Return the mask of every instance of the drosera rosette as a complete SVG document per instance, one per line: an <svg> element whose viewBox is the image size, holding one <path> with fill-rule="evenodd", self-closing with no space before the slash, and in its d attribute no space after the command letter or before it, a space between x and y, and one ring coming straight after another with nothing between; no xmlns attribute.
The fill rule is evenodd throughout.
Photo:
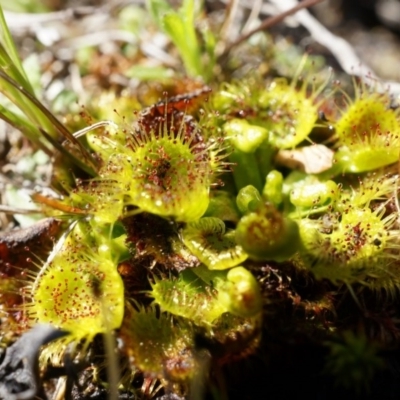
<svg viewBox="0 0 400 400"><path fill-rule="evenodd" d="M122 351L127 357L132 370L139 369L147 376L157 379L167 379L171 382L189 383L198 371L199 363L196 357L193 327L189 322L181 318L175 318L170 314L163 312L159 312L155 306L145 308L139 304L127 305L126 316L120 331L120 336L123 342Z"/></svg>
<svg viewBox="0 0 400 400"><path fill-rule="evenodd" d="M317 122L319 105L318 101L318 97L327 84L322 85L318 90L313 90L309 93L307 80L304 81L298 89L296 79L289 84L284 79L276 79L270 84L262 95L259 100L261 107L265 108L268 116L263 122L262 126L269 131L271 144L280 149L294 148L308 137Z"/></svg>
<svg viewBox="0 0 400 400"><path fill-rule="evenodd" d="M121 244L117 238L115 244L110 232L104 237L101 232L102 241L98 242L95 235L90 234L92 229L88 222L80 221L72 224L70 230L63 235L46 262L36 276L34 281L25 290L25 294L31 299L23 306L28 325L39 323L48 323L71 333L62 343L55 342L45 352L50 358L60 356L67 350L66 341L77 343L83 341L88 345L95 335L102 333L108 333L120 327L124 313L124 289L122 280L117 270L117 266Z"/></svg>
<svg viewBox="0 0 400 400"><path fill-rule="evenodd" d="M323 101L321 95L330 80L330 73L326 81L319 84L311 77L311 73L304 73L304 67L307 59L306 55L300 64L296 73L290 83L286 79L278 78L271 81L266 85L256 79L238 84L225 85L214 97L213 104L221 113L228 122L233 119L232 134L235 130L237 134L236 142L241 142L239 131L244 129L244 124L249 124L246 140L250 140L251 146L243 144L240 148L241 151L254 151L266 138L272 146L279 149L294 148L308 137L318 120L318 110ZM239 126L239 119L245 120L242 124L242 129ZM300 77L302 73L306 75L304 79ZM264 134L261 128L265 130Z"/></svg>
<svg viewBox="0 0 400 400"><path fill-rule="evenodd" d="M326 278L335 283L344 282L349 284L359 283L377 290L384 289L392 294L399 285L399 264L396 256L399 246L398 239L398 212L391 212L386 209L392 200L394 188L388 183L393 183L393 177L376 181L366 178L358 188L342 192L341 199L335 208L314 219L308 218L299 219L300 234L302 241L302 248L298 254L302 260L303 265L315 274L318 279Z"/></svg>
<svg viewBox="0 0 400 400"><path fill-rule="evenodd" d="M99 172L99 178L91 181L88 187L92 205L88 212L109 223L125 216L126 207L136 207L136 210L128 211L128 215L137 212L148 212L164 217L169 217L183 222L194 221L200 218L208 208L210 187L214 182L216 173L220 170L222 162L219 154L222 150L221 141L210 138L206 140L203 135L203 126L184 112L169 106L168 100L141 112L132 128L124 124L112 127L103 135L91 135L88 140L103 160L103 165ZM79 206L85 202L84 186L76 195ZM103 197L108 205L100 206L95 200L96 194L101 202Z"/></svg>
<svg viewBox="0 0 400 400"><path fill-rule="evenodd" d="M398 108L393 107L393 98L388 92L377 92L374 87L363 84L355 84L355 100L351 99L348 95L344 94L345 107L341 112L341 116L334 125L336 133L338 151L336 152L335 159L337 164L334 168L338 171L356 173L374 170L394 163L398 161L400 148L400 113Z"/></svg>
<svg viewBox="0 0 400 400"><path fill-rule="evenodd" d="M244 251L241 246L237 245L235 241L235 232L232 228L227 230L225 224L221 219L214 217L204 217L195 222L188 223L182 230L180 234L183 242L190 251L194 255L211 270L220 270L227 269L240 264L246 260L248 256Z"/></svg>
<svg viewBox="0 0 400 400"><path fill-rule="evenodd" d="M297 75L289 84L286 79L275 79L267 84L254 81L228 85L213 97L216 109L220 111L220 122L222 131L231 148L229 155L229 160L233 165L233 175L237 191L248 185L252 185L261 191L264 185L265 176L273 169L275 154L280 149L291 149L308 139L309 134L317 124L319 108L323 101L321 94L327 85L327 81L317 88L308 78L301 82ZM300 74L302 66L298 68Z"/></svg>

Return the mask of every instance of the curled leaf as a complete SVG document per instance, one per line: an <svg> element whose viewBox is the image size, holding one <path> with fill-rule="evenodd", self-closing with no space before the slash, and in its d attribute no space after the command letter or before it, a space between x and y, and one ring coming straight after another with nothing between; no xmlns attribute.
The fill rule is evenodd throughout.
<svg viewBox="0 0 400 400"><path fill-rule="evenodd" d="M242 247L236 244L235 237L235 230L230 230L226 231L224 222L218 218L212 217L205 217L196 222L189 223L181 232L183 242L197 258L205 264L210 270L218 270L230 268L241 263L247 258L247 254L243 251Z"/></svg>

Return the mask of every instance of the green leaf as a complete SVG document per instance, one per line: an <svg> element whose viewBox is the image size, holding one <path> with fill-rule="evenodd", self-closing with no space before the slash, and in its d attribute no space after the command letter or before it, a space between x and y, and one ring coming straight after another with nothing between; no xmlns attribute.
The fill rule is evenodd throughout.
<svg viewBox="0 0 400 400"><path fill-rule="evenodd" d="M134 65L124 74L128 77L132 78L136 78L142 81L167 81L171 80L173 76L173 72L171 69L160 66L155 67L140 65Z"/></svg>
<svg viewBox="0 0 400 400"><path fill-rule="evenodd" d="M1 45L0 64L1 67L9 67L8 71L12 77L28 91L33 94L32 86L31 86L23 68L15 45L12 37L5 20L3 12L0 6L0 41ZM18 77L20 79L15 79Z"/></svg>
<svg viewBox="0 0 400 400"><path fill-rule="evenodd" d="M0 118L6 122L10 125L19 130L29 139L45 152L50 155L52 152L48 144L44 138L42 139L38 130L37 127L30 123L25 117L14 112L11 109L0 104Z"/></svg>
<svg viewBox="0 0 400 400"><path fill-rule="evenodd" d="M187 74L193 77L201 76L206 79L207 77L207 68L210 69L210 66L205 67L201 61L201 51L195 28L195 16L199 11L194 0L184 0L181 8L177 12L164 0L147 0L147 6L152 16L158 25L170 38L178 50L183 61ZM208 44L212 46L212 42L210 36Z"/></svg>
<svg viewBox="0 0 400 400"><path fill-rule="evenodd" d="M157 24L160 29L163 29L163 24L162 20L165 14L172 12L173 12L173 9L169 3L165 0L147 0L146 3L147 8L149 11L152 17Z"/></svg>
<svg viewBox="0 0 400 400"><path fill-rule="evenodd" d="M213 74L214 67L216 63L216 54L215 49L217 41L215 36L211 30L206 26L201 32L203 39L206 53L208 57L204 71L204 77L206 81L209 81Z"/></svg>

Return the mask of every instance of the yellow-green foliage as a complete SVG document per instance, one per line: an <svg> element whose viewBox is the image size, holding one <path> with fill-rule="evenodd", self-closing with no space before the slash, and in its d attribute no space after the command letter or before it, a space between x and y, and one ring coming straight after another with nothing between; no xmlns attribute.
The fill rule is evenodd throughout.
<svg viewBox="0 0 400 400"><path fill-rule="evenodd" d="M96 177L78 181L59 203L63 209L77 212L81 220L71 222L71 233L65 235L26 291L29 299L22 304L31 325L35 322L49 323L71 332L70 338L46 350L46 358L57 358L65 351L67 342L90 341L96 334L108 334L114 329L123 341L122 350L132 371L138 369L146 375L189 386L199 367L195 339L202 338L210 345L210 355L222 362L247 355L259 341L269 290L276 282L269 282L266 271L276 269L278 276L289 270L317 280L327 279L333 284L362 284L375 290L384 289L394 293L400 284L398 253L397 171L387 169L354 178L351 173L375 170L398 161L398 113L389 108L390 99L387 95L360 91L357 96L331 125L336 131L326 130L337 165L328 165L319 176L281 166L276 155L285 148L294 157L298 146L306 146L317 124L319 107L326 99L321 94L324 84L318 90L295 79L290 83L280 78L260 83L225 84L216 89L209 106L199 114L182 111L182 106L191 103L178 98L160 103L134 115L130 121L103 122L88 129L86 140L99 165ZM282 296L301 304L305 302L290 290ZM220 171L224 156L233 172ZM221 173L221 182L216 179L216 172Z"/></svg>
<svg viewBox="0 0 400 400"><path fill-rule="evenodd" d="M27 304L26 310L30 323L49 323L70 332L70 340L91 339L97 334L106 332L120 327L124 313L124 289L121 277L118 273L116 255L110 253L110 249L104 244L100 245L94 240L89 237L86 225L82 231L78 225L64 242L62 246L52 259L47 262L37 276L31 287L31 302Z"/></svg>
<svg viewBox="0 0 400 400"><path fill-rule="evenodd" d="M184 382L192 379L199 367L194 351L193 334L193 329L184 320L174 321L170 314L164 313L158 316L155 307L145 308L139 306L139 311L133 307L129 307L127 311L127 316L121 329L121 336L124 341L124 346L131 361L133 369L138 368L152 376L159 378L167 377L173 381Z"/></svg>
<svg viewBox="0 0 400 400"><path fill-rule="evenodd" d="M397 240L398 230L396 226L397 217L396 213L386 215L385 201L392 196L395 183L393 177L373 176L362 181L357 189L342 190L335 207L333 207L319 218L315 219L304 218L299 221L300 234L304 248L300 253L306 266L319 278L327 278L334 282L344 281L350 283L358 282L376 288L384 288L392 290L399 284L398 266L394 255L398 246ZM375 201L382 200L382 204L377 207Z"/></svg>
<svg viewBox="0 0 400 400"><path fill-rule="evenodd" d="M307 138L307 137L316 123L318 107L315 103L315 99L307 97L306 86L299 90L292 85L288 85L284 80L276 80L271 83L260 97L259 101L261 106L266 110L268 118L264 124L271 136L271 143L278 148L293 148Z"/></svg>
<svg viewBox="0 0 400 400"><path fill-rule="evenodd" d="M218 218L212 217L204 217L197 222L189 223L181 233L183 242L193 254L211 270L218 269L227 269L239 264L246 260L247 255L240 246L235 243L235 230L226 231L224 222Z"/></svg>
<svg viewBox="0 0 400 400"><path fill-rule="evenodd" d="M344 387L370 378L381 365L375 349L364 336L351 333L332 337L347 324L360 326L369 318L378 320L374 301L379 291L395 296L400 288L398 169L400 146L400 112L394 107L391 95L362 85L356 86L354 100L344 94L344 104L335 108L338 92L309 75L305 56L294 78L264 77L271 65L251 66L251 77L229 82L230 71L240 60L233 59L216 66L217 52L230 47L212 31L199 2L184 0L179 9L165 0L148 0L149 11L174 46L170 55L179 54L189 77L202 77L212 87L201 87L201 81L181 79L185 72L174 65L149 67L132 43L124 44L121 59L142 60L127 73L139 79L163 73L164 83L140 82L136 95L130 97L125 90L97 90L87 110L95 124L84 128L84 117L68 114L65 127L33 97L34 93L15 52L1 12L0 27L6 44L0 43L0 89L26 116L2 106L0 117L22 130L37 146L55 158L53 184L59 191L57 199L36 196L45 211L66 221L67 228L45 262L25 275L14 276L20 267L1 260L0 308L5 317L1 322L21 321L21 331L37 323L48 323L69 332L69 336L42 349L40 371L45 371L48 363L65 364L66 373L71 372L65 356L78 357L92 366L103 356L99 338L105 336L106 363L119 359L130 377L137 373L143 380L141 398L149 398L151 382L156 379L164 385L166 396L201 397L197 392L190 393L203 378L209 377L211 390L206 397L227 398L220 390L222 365L256 352L257 361L262 357L270 371L276 371L269 363L287 342L292 347L329 342L328 369ZM354 317L338 303L346 302L346 286L353 295L368 293ZM398 345L398 309L384 315ZM134 392L127 378L108 382L112 399L112 386ZM335 155L327 160L308 151L315 144ZM15 243L0 240L0 256L7 259ZM155 103L163 90L180 95ZM228 34L232 7L222 31ZM118 358L112 349L114 338L118 344ZM244 42L239 54L250 54ZM200 352L211 362L207 365L200 360ZM257 352L261 337L265 348ZM385 332L384 322L375 331ZM125 73L116 67L118 78ZM372 303L374 310L363 310Z"/></svg>
<svg viewBox="0 0 400 400"><path fill-rule="evenodd" d="M260 283L250 271L260 271L271 263L279 267L282 262L320 279L328 279L334 284L362 284L376 290L383 288L393 293L399 285L397 212L387 212L387 203L397 204L394 198L397 176L394 170L366 175L356 180L336 173L365 171L393 163L397 156L397 113L389 109L385 95L361 93L335 123L336 164L319 176L297 171L284 171L274 160L277 151L302 145L316 125L320 93L282 80L275 80L262 87L253 87L249 84L227 86L215 93L211 103L219 109L219 115L213 115L203 124L186 115L148 118L148 110L137 116L129 128L126 123L108 123L98 133L88 132L87 140L100 161L99 176L87 181L80 181L64 202L86 214L86 222L80 222L33 283L30 304L26 306L31 321L50 322L72 332L70 340L89 339L110 329L119 329L131 370L138 369L152 376L186 384L196 377L196 369L201 368L194 347L194 336L199 335L219 346L222 359L246 355L253 350L259 341L265 304ZM223 190L217 186L215 177L225 156L229 157L234 179L226 172L222 177L227 186ZM138 214L157 216L160 220L154 228L135 225ZM65 347L63 342L45 352L50 357L60 355ZM123 273L124 289L118 263L125 259L133 273ZM136 283L138 272L146 274L152 289ZM136 299L140 292L151 298L151 306L146 306ZM122 231L115 235L115 227Z"/></svg>
<svg viewBox="0 0 400 400"><path fill-rule="evenodd" d="M210 326L224 313L228 312L241 317L252 317L260 314L262 307L261 295L259 285L250 272L241 266L225 271L211 271L204 267L200 267L182 272L177 279L157 279L152 286L151 295L156 303L160 305L161 309L175 315L187 318L196 324Z"/></svg>
<svg viewBox="0 0 400 400"><path fill-rule="evenodd" d="M113 222L124 216L124 206L137 206L141 212L149 212L160 216L173 218L179 221L195 221L205 213L209 203L209 192L215 170L219 168L216 160L217 142L206 144L202 141L195 143L196 138L201 134L200 125L188 133L186 125L182 122L177 130L171 124L160 123L158 131L145 132L140 124L137 131L127 130L120 127L111 126L103 136L91 135L91 144L100 154L104 165L99 172L100 178L79 188L72 195L73 205L80 207L89 206L89 211L101 222Z"/></svg>
<svg viewBox="0 0 400 400"><path fill-rule="evenodd" d="M356 87L356 99L353 101L350 99L346 109L342 111L342 115L335 125L339 147L336 157L337 161L344 171L351 172L361 172L374 170L381 167L395 163L399 159L400 139L400 132L399 115L398 111L391 108L392 98L386 93L375 93L369 88L362 88Z"/></svg>
<svg viewBox="0 0 400 400"><path fill-rule="evenodd" d="M270 260L283 261L290 258L298 250L300 242L299 231L297 223L293 220L284 216L273 206L267 204L261 207L255 212L248 213L242 217L238 224L236 232L236 240L251 257L257 260Z"/></svg>

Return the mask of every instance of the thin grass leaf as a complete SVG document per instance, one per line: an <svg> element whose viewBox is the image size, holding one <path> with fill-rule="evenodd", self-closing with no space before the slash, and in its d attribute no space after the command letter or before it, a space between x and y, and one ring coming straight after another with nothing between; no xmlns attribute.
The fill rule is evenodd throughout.
<svg viewBox="0 0 400 400"><path fill-rule="evenodd" d="M0 42L0 72L14 81L16 85L11 84L7 79L0 80L0 91L18 107L28 118L28 119L37 124L43 125L39 115L28 101L21 93L21 88L25 88L26 84L23 77L18 69L16 68L3 45ZM39 142L39 138L35 138L31 135L30 139L35 143Z"/></svg>
<svg viewBox="0 0 400 400"><path fill-rule="evenodd" d="M193 27L188 29L183 18L178 13L169 13L164 16L163 21L163 25L164 29L174 43L178 50L184 63L188 75L195 77L202 76L202 68L199 54L197 41Z"/></svg>
<svg viewBox="0 0 400 400"><path fill-rule="evenodd" d="M196 9L194 0L184 0L182 6L177 12L164 0L147 0L147 8L160 29L164 30L177 48L185 66L186 71L189 75L194 77L201 76L205 78L204 68L201 62L201 52L195 29L195 15Z"/></svg>
<svg viewBox="0 0 400 400"><path fill-rule="evenodd" d="M26 90L33 94L34 92L32 87L26 75L19 57L18 52L15 45L12 37L5 20L3 11L1 6L0 8L0 42L6 53L14 69L18 72L20 76L20 80L17 80Z"/></svg>
<svg viewBox="0 0 400 400"><path fill-rule="evenodd" d="M31 87L29 82L26 82L24 75L22 75L20 71L13 63L13 61L8 53L8 51L0 41L0 67L7 72L7 74L13 78L14 80L18 82L20 86L24 87L28 91L33 93L33 89Z"/></svg>
<svg viewBox="0 0 400 400"><path fill-rule="evenodd" d="M46 138L48 141L51 136L53 146L57 148L53 143L58 143L46 129L47 125L51 127L51 131L56 131L73 144L77 146L85 162L82 161L73 156L76 161L75 164L91 175L95 177L96 165L91 155L84 147L68 130L41 102L36 99L36 97L17 84L11 77L7 75L4 71L0 70L0 87L0 91L10 99L14 104L19 105L14 97L16 88L18 95L23 95L26 100L36 107L36 114L41 113L43 117L45 117L47 123L44 125L39 124L35 117L29 118L34 122L35 122L40 126L39 130L41 133L46 132ZM3 90L8 87L15 89L11 91ZM2 80L6 82L8 85L1 84ZM21 110L24 111L28 111L28 118L32 107L30 110ZM66 153L68 151L64 149Z"/></svg>
<svg viewBox="0 0 400 400"><path fill-rule="evenodd" d="M204 43L205 51L208 56L208 59L206 63L204 63L204 76L206 83L212 78L215 64L217 60L216 55L216 45L217 41L215 36L211 30L207 27L201 31Z"/></svg>
<svg viewBox="0 0 400 400"><path fill-rule="evenodd" d="M35 96L21 86L10 76L3 70L0 69L0 77L7 83L5 84L0 85L0 91L22 110L30 119L33 122L39 123L37 116L38 112L45 116L48 122L42 126L46 129L50 122L51 132L57 131L60 133L67 139L74 143L76 140L73 136L41 102L37 100ZM32 114L33 108L29 107L26 110L18 100L16 94L20 97L21 96L36 108L35 114Z"/></svg>
<svg viewBox="0 0 400 400"><path fill-rule="evenodd" d="M23 133L23 135L36 144L36 146L46 153L47 155L52 156L54 152L48 146L48 142L44 140L37 140L37 138L41 139L41 136L39 135L37 127L33 125L27 120L23 117L16 114L11 111L0 105L0 118L9 124Z"/></svg>
<svg viewBox="0 0 400 400"><path fill-rule="evenodd" d="M92 176L96 176L97 174L93 168L87 164L70 152L60 143L44 130L40 127L39 129L41 133L63 156L67 158L75 165L87 173Z"/></svg>
<svg viewBox="0 0 400 400"><path fill-rule="evenodd" d="M44 143L41 129L49 135L45 138L56 148L55 143L59 143L54 139L60 134L78 148L82 156L82 160L78 160L76 156L70 155L69 158L73 160L76 165L91 175L95 175L96 164L90 154L85 148L68 130L36 97L33 89L24 70L15 45L5 20L3 12L0 6L0 91L20 109L27 119L24 120L11 112L6 112L3 108L2 115L7 122L21 130L24 134L28 138L39 147L48 153L49 151L48 143ZM64 149L62 154L65 155L70 152ZM53 138L50 142L49 137Z"/></svg>

